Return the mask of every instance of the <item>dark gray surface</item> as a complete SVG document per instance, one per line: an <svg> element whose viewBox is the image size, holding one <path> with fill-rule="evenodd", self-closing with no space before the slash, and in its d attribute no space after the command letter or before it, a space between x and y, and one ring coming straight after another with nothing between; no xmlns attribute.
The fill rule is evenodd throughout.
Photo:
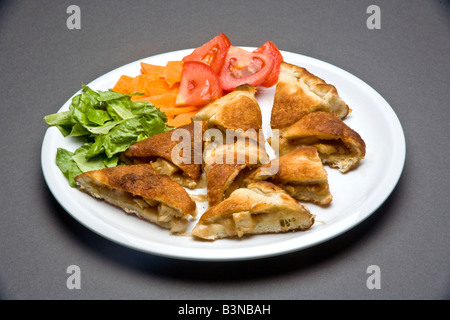
<svg viewBox="0 0 450 320"><path fill-rule="evenodd" d="M450 177L447 164L449 159L450 5L448 1L260 1L30 1L0 1L0 70L2 173L0 188L2 211L0 227L0 298L7 299L433 299L450 299L450 206L448 184ZM155 54L198 46L220 32L226 33L235 45L257 46L270 39L281 49L299 53L326 61L352 73L372 86L389 102L402 123L407 143L407 157L402 177L389 199L368 220L346 233L321 245L299 252L263 260L226 263L205 263L167 259L130 250L100 237L82 226L60 207L47 188L41 171L40 150L46 126L42 119L44 115L55 112L80 86L121 65ZM376 3L381 9L381 30L370 30L366 27L367 7ZM81 290L68 290L66 268L73 264L81 266ZM67 30L67 6L77 4L81 9L81 30ZM369 290L366 285L368 265L379 265L381 272L381 290Z"/></svg>

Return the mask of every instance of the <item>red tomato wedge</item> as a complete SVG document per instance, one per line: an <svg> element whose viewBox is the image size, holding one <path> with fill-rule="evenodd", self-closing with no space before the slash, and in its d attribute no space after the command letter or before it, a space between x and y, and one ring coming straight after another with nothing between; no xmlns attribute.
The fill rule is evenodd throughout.
<svg viewBox="0 0 450 320"><path fill-rule="evenodd" d="M257 86L263 83L271 72L274 65L274 60L267 55L254 52L249 52L243 49L234 46L230 46L220 73L220 79L223 90L227 91L231 91L240 85L245 84L249 84L255 86Z"/></svg>
<svg viewBox="0 0 450 320"><path fill-rule="evenodd" d="M202 62L194 61L188 61L184 63L178 94L177 93L176 105L179 106L191 105L198 106L204 105L211 101L215 100L221 97L223 92L218 75L214 71L210 66Z"/></svg>
<svg viewBox="0 0 450 320"><path fill-rule="evenodd" d="M265 80L261 85L265 87L269 87L273 86L277 82L280 71L280 65L283 60L283 56L276 46L271 41L267 41L260 47L253 51L253 52L262 54L271 57L274 61L274 65L270 73Z"/></svg>
<svg viewBox="0 0 450 320"><path fill-rule="evenodd" d="M208 65L213 69L215 73L219 74L224 61L231 43L227 36L225 34L221 33L206 43L201 46L197 48L190 54L186 56L182 59L183 62L192 61L199 61L204 63Z"/></svg>

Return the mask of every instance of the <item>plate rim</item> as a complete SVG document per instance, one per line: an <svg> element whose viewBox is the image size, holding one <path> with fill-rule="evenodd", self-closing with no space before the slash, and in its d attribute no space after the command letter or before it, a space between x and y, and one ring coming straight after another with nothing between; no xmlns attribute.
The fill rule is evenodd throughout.
<svg viewBox="0 0 450 320"><path fill-rule="evenodd" d="M355 217L351 215L351 221L339 221L328 229L325 236L301 246L295 245L291 239L276 242L277 249L275 251L269 243L262 246L266 248L272 249L265 252L246 247L240 249L230 248L221 250L220 254L204 254L204 248L192 248L188 250L180 250L176 253L166 249L174 247L159 243L155 247L142 247L139 243L139 239L131 239L120 234L112 227L94 216L82 216L78 213L73 213L68 200L60 195L57 188L58 183L51 180L51 164L45 151L53 135L60 133L56 127L48 127L44 135L41 150L41 168L47 185L53 196L64 209L68 213L78 222L95 233L113 242L138 251L163 257L177 259L199 261L231 261L248 260L272 257L306 249L328 241L354 228L378 210L394 191L402 175L406 159L406 140L400 120L390 104L372 87L360 78L341 68L322 60L296 53L280 50L284 57L297 57L310 63L317 64L344 75L349 80L365 87L365 91L369 93L384 105L383 111L389 113L389 128L396 132L393 142L397 147L395 161L391 161L389 174L383 177L389 177L382 191L378 191L377 200L369 209ZM89 82L88 86L94 83L102 82L113 74L142 62L172 55L185 55L194 49L183 49L159 54L139 59L116 68L104 74ZM73 97L81 92L81 88L71 96L61 107L57 112L62 111L70 102ZM240 46L247 50L253 50L257 47ZM107 228L99 230L98 223ZM280 248L280 243L285 243L286 247Z"/></svg>

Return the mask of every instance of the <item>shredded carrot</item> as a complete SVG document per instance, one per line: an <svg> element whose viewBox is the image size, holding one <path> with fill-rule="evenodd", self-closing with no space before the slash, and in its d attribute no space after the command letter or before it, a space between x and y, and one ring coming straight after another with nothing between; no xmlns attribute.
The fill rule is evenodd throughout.
<svg viewBox="0 0 450 320"><path fill-rule="evenodd" d="M115 85L112 90L123 94L128 94L133 92L129 91L131 90L133 81L134 81L134 78L126 75L122 75L119 79L117 83Z"/></svg>
<svg viewBox="0 0 450 320"><path fill-rule="evenodd" d="M169 107L175 107L175 103L177 94L173 92L168 92L170 93L159 94L161 95L143 96L134 96L130 99L133 101L148 101L158 107L162 106Z"/></svg>
<svg viewBox="0 0 450 320"><path fill-rule="evenodd" d="M186 113L195 112L195 113L199 111L198 107L194 106L178 107L168 107L162 106L158 109L163 112L169 117L171 117L182 114Z"/></svg>
<svg viewBox="0 0 450 320"><path fill-rule="evenodd" d="M183 66L183 61L171 61L167 62L166 67L163 73L165 79L169 86L169 87L173 87L175 84L180 83Z"/></svg>
<svg viewBox="0 0 450 320"><path fill-rule="evenodd" d="M176 116L173 118L168 118L168 120L167 124L170 126L177 127L188 124L192 122L192 117L198 112L196 111L192 111L194 112L189 112L180 114Z"/></svg>
<svg viewBox="0 0 450 320"><path fill-rule="evenodd" d="M164 66L160 66L147 63L141 62L141 73L137 76L133 77L126 75L122 75L114 86L112 90L124 94L139 93L143 95L136 95L131 97L132 101L149 101L167 115L168 119L167 125L177 127L191 122L192 116L198 112L199 107L190 105L181 107L176 106L176 100L181 79L181 75L183 68L183 61L170 61Z"/></svg>
<svg viewBox="0 0 450 320"><path fill-rule="evenodd" d="M141 92L148 96L164 94L170 92L170 89L167 83L163 80L150 80L146 77L145 73L144 75L140 75L135 78L136 79L135 88L135 92Z"/></svg>
<svg viewBox="0 0 450 320"><path fill-rule="evenodd" d="M164 66L160 66L147 63L141 62L141 71L143 74L147 74L152 77L155 79L153 80L160 79L164 79L164 72L165 68Z"/></svg>

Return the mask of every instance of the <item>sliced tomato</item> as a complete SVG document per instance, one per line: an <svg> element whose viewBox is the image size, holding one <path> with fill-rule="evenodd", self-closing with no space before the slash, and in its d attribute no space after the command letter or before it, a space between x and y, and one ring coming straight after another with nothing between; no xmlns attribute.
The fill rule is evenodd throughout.
<svg viewBox="0 0 450 320"><path fill-rule="evenodd" d="M218 75L220 71L227 53L229 46L230 48L231 43L227 36L223 32L201 46L197 48L190 54L186 56L182 59L183 62L192 61L199 61L209 65Z"/></svg>
<svg viewBox="0 0 450 320"><path fill-rule="evenodd" d="M220 80L218 76L210 66L202 62L194 61L188 61L184 63L178 94L177 93L176 105L179 106L192 105L197 106L204 105L209 102L217 99L222 96L222 88L220 84Z"/></svg>
<svg viewBox="0 0 450 320"><path fill-rule="evenodd" d="M272 58L274 62L274 66L273 66L272 70L265 80L261 85L265 87L269 87L273 86L277 82L280 71L280 65L283 60L283 56L276 46L270 41L266 41L261 47L257 48L254 52L263 54Z"/></svg>
<svg viewBox="0 0 450 320"><path fill-rule="evenodd" d="M224 63L221 70L220 79L223 90L230 91L243 84L249 84L255 86L262 84L270 73L273 67L274 63L273 59L269 56L258 53L248 51L234 46L230 46Z"/></svg>

